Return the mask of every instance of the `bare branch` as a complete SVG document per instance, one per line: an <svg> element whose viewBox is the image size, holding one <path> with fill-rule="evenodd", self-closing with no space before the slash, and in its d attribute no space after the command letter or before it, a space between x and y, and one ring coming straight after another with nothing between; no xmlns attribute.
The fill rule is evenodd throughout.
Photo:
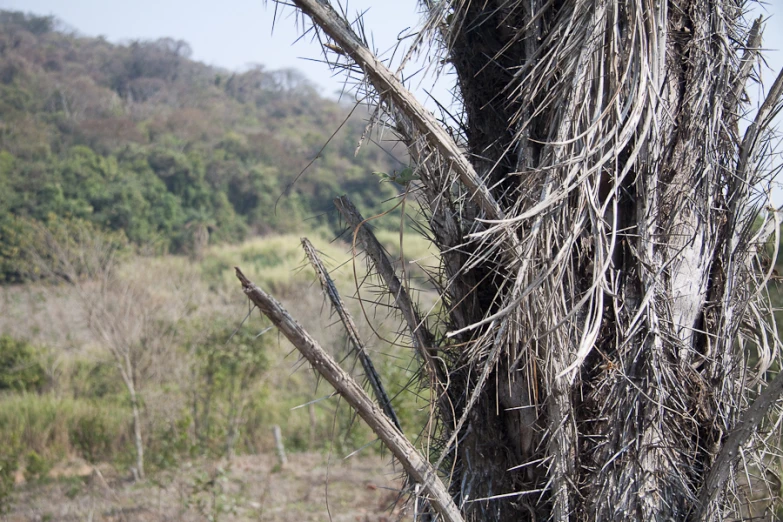
<svg viewBox="0 0 783 522"><path fill-rule="evenodd" d="M766 415L783 393L783 372L780 372L768 385L764 391L758 396L749 409L745 411L737 425L722 447L714 462L702 489L700 497L700 518L704 520L710 520L710 506L718 497L729 476L730 467L738 460L740 449L749 439L762 422Z"/></svg>
<svg viewBox="0 0 783 522"><path fill-rule="evenodd" d="M394 423L398 430L402 433L402 428L379 376L371 360L359 335L358 329L351 316L347 310L331 278L320 260L314 247L307 238L302 238L301 243L306 254L317 274L323 290L330 300L335 310L339 316L352 343L370 384L387 417Z"/></svg>
<svg viewBox="0 0 783 522"><path fill-rule="evenodd" d="M410 330L414 345L424 361L429 373L433 377L440 377L442 372L433 356L433 339L416 310L408 293L397 277L391 262L385 254L381 245L369 229L369 227L364 226L365 220L347 196L343 196L334 199L335 206L353 230L356 238L361 242L365 251L372 260L378 272L386 284L405 320Z"/></svg>
<svg viewBox="0 0 783 522"><path fill-rule="evenodd" d="M401 463L408 474L421 485L428 494L430 503L446 522L462 522L463 518L444 485L431 466L386 416L380 413L378 406L354 380L348 373L344 371L274 298L267 294L244 276L240 269L236 267L236 273L248 298L257 306L303 355L308 360L315 370L319 372L367 423Z"/></svg>

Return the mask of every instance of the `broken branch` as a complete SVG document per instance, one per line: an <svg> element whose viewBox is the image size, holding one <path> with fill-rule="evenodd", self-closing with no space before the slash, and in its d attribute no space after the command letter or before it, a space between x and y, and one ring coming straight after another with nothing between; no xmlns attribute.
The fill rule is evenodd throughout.
<svg viewBox="0 0 783 522"><path fill-rule="evenodd" d="M354 232L355 236L363 246L392 295L407 324L412 336L414 346L421 356L430 375L437 379L442 376L441 371L433 355L433 339L416 310L408 293L397 276L391 262L384 252L383 248L368 227L364 226L365 220L347 196L342 196L334 199L335 206Z"/></svg>
<svg viewBox="0 0 783 522"><path fill-rule="evenodd" d="M312 336L294 320L292 316L272 297L245 277L239 268L235 266L236 274L248 298L255 304L301 353L318 373L323 376L361 417L398 459L406 471L429 495L430 503L446 522L463 522L463 518L445 486L432 467L386 416L380 413L377 405L367 394L362 387L329 356Z"/></svg>
<svg viewBox="0 0 783 522"><path fill-rule="evenodd" d="M403 431L387 394L359 335L358 329L351 316L347 310L331 278L320 260L314 247L307 238L302 238L301 242L304 250L319 279L322 289L329 298L334 308L341 320L360 361L376 397L388 418L394 423L398 430Z"/></svg>

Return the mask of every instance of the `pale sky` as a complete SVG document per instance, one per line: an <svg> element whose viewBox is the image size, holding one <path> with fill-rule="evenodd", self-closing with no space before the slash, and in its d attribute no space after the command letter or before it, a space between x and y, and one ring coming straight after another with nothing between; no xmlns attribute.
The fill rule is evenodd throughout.
<svg viewBox="0 0 783 522"><path fill-rule="evenodd" d="M103 35L111 42L168 37L187 41L193 49L193 59L233 70L241 70L252 64L262 64L270 69L297 68L321 88L324 95L332 95L341 89L342 79L333 77L326 65L311 60L320 59L319 48L306 37L295 43L301 32L301 23L297 26L294 9L281 6L273 33L274 2L261 0L137 0L131 2L126 0L0 0L0 8L25 11L43 15L54 15L85 36ZM348 12L352 14L365 10L365 27L370 30L378 50L387 51L394 45L399 34L419 23L420 19L416 0L353 0L348 3ZM771 69L779 72L783 63L783 0L771 0L755 5L755 10L770 16L764 36L764 45L769 51L766 56ZM768 70L764 77L770 85L775 74ZM447 85L436 91L439 98L446 96ZM424 87L429 89L432 85L425 82ZM448 83L448 77L440 82Z"/></svg>
<svg viewBox="0 0 783 522"><path fill-rule="evenodd" d="M293 8L280 6L273 33L274 3L256 0L135 0L131 2L126 0L0 0L0 9L20 10L41 15L54 15L85 36L104 36L111 42L168 37L187 41L193 49L193 59L233 70L241 70L252 64L261 64L270 69L296 68L321 87L323 95L331 95L342 88L342 80L333 76L326 65L311 60L320 58L319 48L306 37L294 44L301 32L301 22L297 25ZM420 19L415 0L356 0L349 3L349 13L367 10L365 17L367 28L371 28L378 50L385 51L391 47L399 34L407 28L415 27Z"/></svg>
<svg viewBox="0 0 783 522"><path fill-rule="evenodd" d="M187 41L193 49L193 59L232 70L241 70L252 64L261 64L270 69L293 68L300 70L328 96L336 95L342 88L342 78L333 76L327 66L312 60L320 59L319 47L307 37L297 41L301 31L301 22L297 25L293 8L281 6L273 32L274 2L259 0L146 0L0 0L0 9L20 10L41 15L54 15L81 34L88 36L104 36L112 42L170 37ZM375 48L383 52L391 49L404 31L417 25L421 19L416 0L353 0L348 3L349 14L365 11L365 26L372 35ZM763 72L764 84L769 86L783 66L783 0L771 0L754 5L754 12L769 16L764 34L765 57L769 66ZM420 83L416 94L422 99L424 89L433 92L440 102L449 105L449 76L444 76L433 89L432 79ZM783 191L779 191L776 204L783 205ZM752 90L751 96L758 99L760 92ZM778 128L783 117L778 115Z"/></svg>

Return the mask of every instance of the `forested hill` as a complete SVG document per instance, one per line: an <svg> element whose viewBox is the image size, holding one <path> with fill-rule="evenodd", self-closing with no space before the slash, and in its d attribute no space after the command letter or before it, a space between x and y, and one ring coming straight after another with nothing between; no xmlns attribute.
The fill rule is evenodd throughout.
<svg viewBox="0 0 783 522"><path fill-rule="evenodd" d="M314 224L335 224L333 215L324 214L336 194L348 191L359 203L378 200L378 190L393 192L393 188L368 175L370 171L394 169L393 160L377 148L364 148L356 159L353 153L365 122L355 115L296 184L286 189L346 117L350 109L324 98L296 71L268 71L260 66L238 74L190 60L188 43L169 39L115 45L102 38L87 38L62 29L56 19L0 10L0 281L13 282L25 279L21 254L43 226L59 230L75 223L155 251L186 252L193 247L194 230L210 231L210 241L238 241L249 234L290 231ZM285 191L274 213L275 201Z"/></svg>

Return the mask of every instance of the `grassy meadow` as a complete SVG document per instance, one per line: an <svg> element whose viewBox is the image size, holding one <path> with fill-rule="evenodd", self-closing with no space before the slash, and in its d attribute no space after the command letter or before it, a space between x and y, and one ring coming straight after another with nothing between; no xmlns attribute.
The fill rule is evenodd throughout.
<svg viewBox="0 0 783 522"><path fill-rule="evenodd" d="M238 244L209 246L198 261L186 256L123 256L99 276L56 285L49 282L0 287L0 354L0 473L0 504L5 512L20 508L19 499L31 498L30 491L64 479L61 469L75 463L129 480L133 476L136 456L131 401L122 371L126 372L138 396L147 483L176 470L188 470L193 462L230 462L245 455L273 455L272 425L280 425L287 452L318 452L342 457L364 447L360 454L375 455L381 448L369 431L309 368L288 343L255 311L251 312L232 268L237 265L257 284L274 294L344 367L363 379L342 333L295 235L270 235ZM364 280L365 268L361 255L356 260L363 300L379 299L378 304L358 307L349 240L334 241L318 233L311 238L351 310L407 432L415 435L427 427L426 401L418 399L413 352L396 338L400 326L372 277ZM423 239L407 233L403 249L407 276L424 309L433 309L438 303L420 265L438 264ZM379 238L399 264L399 233L379 231ZM397 339L397 346L378 339L366 322L365 313L383 339Z"/></svg>

